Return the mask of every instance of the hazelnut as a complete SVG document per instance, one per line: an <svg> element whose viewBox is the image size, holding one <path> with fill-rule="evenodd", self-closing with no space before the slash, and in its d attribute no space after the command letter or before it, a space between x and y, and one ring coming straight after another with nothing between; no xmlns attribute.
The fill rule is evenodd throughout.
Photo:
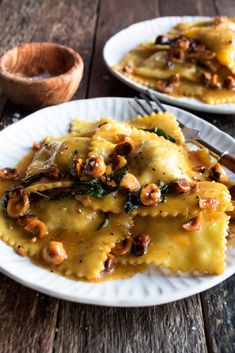
<svg viewBox="0 0 235 353"><path fill-rule="evenodd" d="M135 191L139 190L140 186L139 182L136 177L132 174L130 173L128 173L124 175L120 182L119 187L121 191L128 192L137 192Z"/></svg>
<svg viewBox="0 0 235 353"><path fill-rule="evenodd" d="M64 262L67 258L67 255L63 246L63 242L51 241L43 248L42 253L42 255L43 259L51 265L59 265Z"/></svg>
<svg viewBox="0 0 235 353"><path fill-rule="evenodd" d="M40 150L41 146L41 143L39 143L33 142L32 149L36 151Z"/></svg>
<svg viewBox="0 0 235 353"><path fill-rule="evenodd" d="M235 88L235 78L232 76L227 76L224 81L224 88L231 90L234 90Z"/></svg>
<svg viewBox="0 0 235 353"><path fill-rule="evenodd" d="M20 190L14 191L11 195L10 199L8 200L7 207L7 212L10 218L17 218L24 215L29 211L30 205L28 194L27 196L21 188Z"/></svg>
<svg viewBox="0 0 235 353"><path fill-rule="evenodd" d="M86 173L87 175L92 177L97 178L101 177L105 172L106 170L106 166L104 160L102 156L95 156L97 157L92 157L88 160L86 168Z"/></svg>
<svg viewBox="0 0 235 353"><path fill-rule="evenodd" d="M115 170L122 168L125 166L126 166L127 162L126 158L124 156L120 155L114 153L111 157L112 159L112 161L111 162L114 167Z"/></svg>
<svg viewBox="0 0 235 353"><path fill-rule="evenodd" d="M19 178L20 174L18 168L3 168L1 169L0 170L0 180L17 180Z"/></svg>
<svg viewBox="0 0 235 353"><path fill-rule="evenodd" d="M199 231L201 227L202 215L201 211L197 216L192 218L186 223L181 226L186 230L190 232L197 231Z"/></svg>
<svg viewBox="0 0 235 353"><path fill-rule="evenodd" d="M100 179L102 183L106 185L108 187L115 189L117 187L117 183L110 177L106 175L102 175Z"/></svg>
<svg viewBox="0 0 235 353"><path fill-rule="evenodd" d="M23 257L27 256L27 252L24 248L24 247L20 245L16 247L16 250L17 254Z"/></svg>
<svg viewBox="0 0 235 353"><path fill-rule="evenodd" d="M17 224L24 227L28 225L31 222L36 219L36 216L32 215L25 215L20 217L19 217L16 222L17 222Z"/></svg>
<svg viewBox="0 0 235 353"><path fill-rule="evenodd" d="M179 194L183 194L191 192L191 191L195 185L193 184L192 184L185 179L181 179L177 181L173 183L172 182L171 188L173 193Z"/></svg>
<svg viewBox="0 0 235 353"><path fill-rule="evenodd" d="M222 86L221 80L219 76L217 74L213 74L210 82L210 88L216 89L220 89Z"/></svg>
<svg viewBox="0 0 235 353"><path fill-rule="evenodd" d="M217 182L224 183L226 183L228 180L228 178L224 170L220 164L218 163L217 163L211 167L209 173L209 177L213 180Z"/></svg>
<svg viewBox="0 0 235 353"><path fill-rule="evenodd" d="M205 72L201 74L199 78L200 83L204 86L207 87L210 85L211 79L212 78L211 73L207 72Z"/></svg>
<svg viewBox="0 0 235 353"><path fill-rule="evenodd" d="M116 245L112 250L112 254L118 256L122 256L128 254L130 252L132 245L132 241L133 241L132 237L128 236L123 240L123 241L117 244Z"/></svg>
<svg viewBox="0 0 235 353"><path fill-rule="evenodd" d="M75 158L77 157L73 158L73 160L69 170L70 175L75 178L79 178L81 175L83 168L83 160L80 158Z"/></svg>
<svg viewBox="0 0 235 353"><path fill-rule="evenodd" d="M35 218L35 219L31 221L31 222L26 225L24 229L28 232L34 237L43 238L48 234L48 231L46 225L41 221Z"/></svg>
<svg viewBox="0 0 235 353"><path fill-rule="evenodd" d="M114 266L114 262L115 256L111 254L108 254L107 257L106 261L104 263L104 271L107 272L111 272L113 270Z"/></svg>
<svg viewBox="0 0 235 353"><path fill-rule="evenodd" d="M129 65L125 65L124 69L123 67L123 72L128 73L132 73L133 72L133 68Z"/></svg>
<svg viewBox="0 0 235 353"><path fill-rule="evenodd" d="M113 152L113 156L115 154L117 155L126 156L130 154L134 148L134 140L130 138L126 138L123 142L118 143L115 147Z"/></svg>
<svg viewBox="0 0 235 353"><path fill-rule="evenodd" d="M161 193L160 189L156 184L152 183L149 184L143 187L140 193L140 199L141 203L145 206L151 206L161 201Z"/></svg>
<svg viewBox="0 0 235 353"><path fill-rule="evenodd" d="M183 49L177 48L172 48L169 53L169 60L174 63L182 63L184 61L185 57L185 51Z"/></svg>
<svg viewBox="0 0 235 353"><path fill-rule="evenodd" d="M144 255L147 251L150 240L150 236L146 234L142 234L144 235L140 235L134 238L131 250L131 254L135 256L140 256Z"/></svg>

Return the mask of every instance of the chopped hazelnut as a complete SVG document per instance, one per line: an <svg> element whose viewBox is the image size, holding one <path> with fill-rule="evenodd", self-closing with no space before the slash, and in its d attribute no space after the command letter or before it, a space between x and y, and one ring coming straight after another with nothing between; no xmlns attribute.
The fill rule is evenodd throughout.
<svg viewBox="0 0 235 353"><path fill-rule="evenodd" d="M143 187L140 193L140 199L141 203L145 206L151 206L161 201L161 193L160 189L156 184L152 183L149 184Z"/></svg>
<svg viewBox="0 0 235 353"><path fill-rule="evenodd" d="M111 272L113 270L114 266L114 262L115 256L111 254L108 254L107 257L106 261L104 263L104 271L107 272Z"/></svg>
<svg viewBox="0 0 235 353"><path fill-rule="evenodd" d="M7 212L10 218L17 218L26 214L28 211L30 207L30 203L29 200L28 195L25 194L23 190L20 189L12 193L12 194L7 204Z"/></svg>
<svg viewBox="0 0 235 353"><path fill-rule="evenodd" d="M173 193L182 194L188 193L192 191L192 190L195 186L196 185L191 183L185 179L181 179L177 181L173 183L172 182L171 188Z"/></svg>
<svg viewBox="0 0 235 353"><path fill-rule="evenodd" d="M217 163L211 167L209 173L209 177L213 180L222 183L226 183L228 180L228 178L222 166L218 163Z"/></svg>
<svg viewBox="0 0 235 353"><path fill-rule="evenodd" d="M104 160L102 156L98 156L96 157L92 157L88 160L86 168L86 174L92 177L97 178L101 177L105 172L106 170L106 166Z"/></svg>
<svg viewBox="0 0 235 353"><path fill-rule="evenodd" d="M20 174L18 168L3 168L1 169L0 170L0 180L17 180L19 178Z"/></svg>
<svg viewBox="0 0 235 353"><path fill-rule="evenodd" d="M32 149L36 151L40 150L41 146L41 143L39 143L33 142Z"/></svg>
<svg viewBox="0 0 235 353"><path fill-rule="evenodd" d="M118 256L122 256L128 254L130 252L132 245L132 241L133 241L132 237L128 236L124 239L124 240L117 244L116 245L113 249L112 247L112 254Z"/></svg>
<svg viewBox="0 0 235 353"><path fill-rule="evenodd" d="M150 240L150 236L146 234L142 234L134 238L131 250L131 254L135 256L140 256L144 255L147 251Z"/></svg>
<svg viewBox="0 0 235 353"><path fill-rule="evenodd" d="M27 256L27 252L23 246L19 245L20 246L17 246L16 250L17 254L23 257Z"/></svg>
<svg viewBox="0 0 235 353"><path fill-rule="evenodd" d="M235 79L234 77L229 75L229 76L226 77L224 81L224 86L226 89L233 90L235 89Z"/></svg>
<svg viewBox="0 0 235 353"><path fill-rule="evenodd" d="M59 265L64 262L67 258L67 255L63 246L63 242L51 241L43 248L42 253L42 255L43 259L51 265Z"/></svg>
<svg viewBox="0 0 235 353"><path fill-rule="evenodd" d="M222 86L221 80L219 76L217 74L213 74L210 82L210 88L216 89L220 89Z"/></svg>
<svg viewBox="0 0 235 353"><path fill-rule="evenodd" d="M127 65L123 68L123 72L128 73L132 73L133 72L133 68L129 65Z"/></svg>
<svg viewBox="0 0 235 353"><path fill-rule="evenodd" d="M172 48L169 53L169 61L173 62L174 63L182 63L184 61L185 57L185 51L183 49L177 48Z"/></svg>
<svg viewBox="0 0 235 353"><path fill-rule="evenodd" d="M186 223L181 226L186 230L191 232L194 231L199 231L201 227L202 215L201 211L197 216L192 218Z"/></svg>
<svg viewBox="0 0 235 353"><path fill-rule="evenodd" d="M120 184L119 185L120 190L126 192L135 192L139 190L140 186L139 182L136 177L132 174L130 173L126 173L121 180Z"/></svg>
<svg viewBox="0 0 235 353"><path fill-rule="evenodd" d="M43 238L48 234L48 231L46 225L41 221L37 219L35 219L30 222L30 223L26 225L24 229L28 232L34 237Z"/></svg>
<svg viewBox="0 0 235 353"><path fill-rule="evenodd" d="M200 83L204 86L207 87L210 85L211 79L212 78L211 73L207 72L205 72L201 74L199 78Z"/></svg>
<svg viewBox="0 0 235 353"><path fill-rule="evenodd" d="M124 156L126 156L130 154L134 148L134 140L128 137L124 141L117 144L114 149L113 154Z"/></svg>

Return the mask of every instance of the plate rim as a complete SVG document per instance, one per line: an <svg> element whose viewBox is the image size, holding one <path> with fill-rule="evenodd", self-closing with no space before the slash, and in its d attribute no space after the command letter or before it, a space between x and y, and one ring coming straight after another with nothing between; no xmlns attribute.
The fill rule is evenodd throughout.
<svg viewBox="0 0 235 353"><path fill-rule="evenodd" d="M132 80L113 68L109 63L108 49L116 39L121 35L131 30L136 27L146 25L150 23L161 21L165 21L173 18L178 20L183 19L190 18L196 21L212 19L214 17L208 16L194 16L187 15L183 16L163 16L154 18L147 20L136 22L122 29L110 37L105 43L102 52L103 59L106 67L111 74L120 81L126 85L140 92L144 92L147 89L153 94L157 96L161 100L167 104L171 105L175 105L179 107L203 112L216 114L221 115L229 115L235 113L235 103L229 103L210 105L199 100L195 98L183 97L178 98L169 96L165 94L152 89Z"/></svg>
<svg viewBox="0 0 235 353"><path fill-rule="evenodd" d="M196 292L192 286L184 289L184 293L176 291L175 294L171 292L167 294L165 298L161 297L161 301L156 299L158 298L148 297L146 302L144 298L132 300L118 300L117 298L111 299L99 297L86 299L85 297L77 296L77 294L71 296L71 293L61 293L49 288L44 285L35 283L30 280L21 277L20 274L17 275L12 271L6 268L7 265L3 265L0 258L0 271L17 282L38 291L51 296L75 302L97 305L117 307L142 307L155 305L159 305L183 299L189 296L196 294L213 287L232 275L235 271L235 263L230 267L222 275L216 276L207 276L210 280L209 287L206 281L197 286ZM20 121L7 127L0 132L0 139L6 133L10 133L12 129L15 129L22 124L27 124L27 121L38 114L43 114L44 110L59 109L63 105L67 105L78 104L85 101L114 100L130 101L133 98L113 97L104 97L102 98L97 98L72 101L55 106L44 108L27 116ZM231 136L223 132L210 123L193 114L176 107L168 107L171 109L178 111L187 116L197 120L210 127L212 126L214 131L221 136L225 136L229 143L229 144L233 143L235 148L235 141ZM1 239L0 244L0 254L1 252L1 245L8 246ZM42 269L31 262L30 265L35 267L38 269ZM64 279L61 275L53 274L53 276ZM50 271L44 270L47 274ZM82 281L73 281L76 283ZM14 255L19 259L17 254ZM107 281L102 283L108 283Z"/></svg>

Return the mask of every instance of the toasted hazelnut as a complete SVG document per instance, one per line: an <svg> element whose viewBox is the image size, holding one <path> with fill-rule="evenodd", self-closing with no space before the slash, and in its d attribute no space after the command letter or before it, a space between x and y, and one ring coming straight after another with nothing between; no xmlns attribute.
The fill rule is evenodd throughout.
<svg viewBox="0 0 235 353"><path fill-rule="evenodd" d="M100 180L107 186L114 189L115 188L117 187L117 183L111 178L108 176L105 175L101 176Z"/></svg>
<svg viewBox="0 0 235 353"><path fill-rule="evenodd" d="M1 169L0 170L0 180L16 180L18 179L20 174L18 168L3 168Z"/></svg>
<svg viewBox="0 0 235 353"><path fill-rule="evenodd" d="M146 234L142 234L144 235L140 235L134 238L131 250L131 254L135 256L140 256L144 255L147 251L150 240L150 236Z"/></svg>
<svg viewBox="0 0 235 353"><path fill-rule="evenodd" d="M48 231L46 225L41 221L35 218L35 219L31 221L31 222L26 225L24 229L28 232L34 237L43 238L48 234Z"/></svg>
<svg viewBox="0 0 235 353"><path fill-rule="evenodd" d="M95 156L97 157L92 157L88 160L86 168L86 174L92 177L97 178L101 177L105 172L106 170L106 166L104 160L102 156Z"/></svg>
<svg viewBox="0 0 235 353"><path fill-rule="evenodd" d="M111 162L114 168L114 170L116 170L124 167L127 163L127 161L125 157L121 155L116 154L114 153L111 157L112 161Z"/></svg>
<svg viewBox="0 0 235 353"><path fill-rule="evenodd" d="M112 174L113 172L112 166L113 165L110 164L106 165L105 175L106 174L108 176Z"/></svg>
<svg viewBox="0 0 235 353"><path fill-rule="evenodd" d="M173 193L175 193L179 194L183 194L191 192L195 185L189 182L185 179L181 179L177 181L173 183L172 182L171 189Z"/></svg>
<svg viewBox="0 0 235 353"><path fill-rule="evenodd" d="M197 167L193 167L192 170L201 174L204 174L206 171L206 167L204 166L195 166Z"/></svg>
<svg viewBox="0 0 235 353"><path fill-rule="evenodd" d="M219 203L219 200L216 198L202 198L204 199L199 199L199 207L202 209L207 209L212 208L216 209Z"/></svg>
<svg viewBox="0 0 235 353"><path fill-rule="evenodd" d="M183 49L179 48L172 48L169 53L169 60L174 63L182 63L184 61L185 57L185 51Z"/></svg>
<svg viewBox="0 0 235 353"><path fill-rule="evenodd" d="M133 139L129 138L126 138L124 141L117 144L114 149L113 154L124 156L126 156L130 154L134 148L134 143Z"/></svg>
<svg viewBox="0 0 235 353"><path fill-rule="evenodd" d="M216 163L216 164L212 166L209 172L209 177L213 180L222 183L226 183L228 180L228 178L222 166L218 163Z"/></svg>
<svg viewBox="0 0 235 353"><path fill-rule="evenodd" d="M59 265L64 262L67 258L67 255L62 242L52 241L51 241L43 248L42 253L42 255L43 259L51 265Z"/></svg>
<svg viewBox="0 0 235 353"><path fill-rule="evenodd" d="M7 204L7 212L10 218L17 218L26 214L28 211L30 207L30 203L29 200L28 195L25 194L23 190L18 190L14 192L13 192Z"/></svg>
<svg viewBox="0 0 235 353"><path fill-rule="evenodd" d="M17 254L23 257L27 256L27 252L23 246L20 245L16 247L16 250Z"/></svg>
<svg viewBox="0 0 235 353"><path fill-rule="evenodd" d="M169 40L167 36L163 35L159 35L159 37L158 35L155 41L155 44L161 44L159 45L169 44Z"/></svg>
<svg viewBox="0 0 235 353"><path fill-rule="evenodd" d="M210 88L216 89L220 89L222 86L221 80L219 76L217 74L213 74L210 82Z"/></svg>
<svg viewBox="0 0 235 353"><path fill-rule="evenodd" d="M112 254L118 256L122 256L128 254L130 252L132 245L132 241L133 241L132 237L128 236L124 239L124 240L116 245L112 250Z"/></svg>
<svg viewBox="0 0 235 353"><path fill-rule="evenodd" d="M115 256L111 254L108 254L107 257L106 261L104 263L104 271L107 272L111 272L113 270L114 266L114 262Z"/></svg>
<svg viewBox="0 0 235 353"><path fill-rule="evenodd" d="M181 226L186 230L190 232L197 231L199 231L201 227L202 215L201 211L197 216L192 218L186 223Z"/></svg>
<svg viewBox="0 0 235 353"><path fill-rule="evenodd" d="M172 93L174 89L174 85L169 85L167 81L165 80L157 80L155 86L155 88L159 91L163 93Z"/></svg>
<svg viewBox="0 0 235 353"><path fill-rule="evenodd" d="M200 57L204 59L205 60L211 60L215 58L216 56L215 52L212 51L208 49L205 49L200 52Z"/></svg>
<svg viewBox="0 0 235 353"><path fill-rule="evenodd" d="M69 169L69 172L72 177L76 178L80 177L83 169L83 160L80 158L75 158L77 157L73 158L73 160Z"/></svg>
<svg viewBox="0 0 235 353"><path fill-rule="evenodd" d="M137 192L135 191L139 190L140 186L139 182L136 177L132 174L130 173L128 173L124 175L120 182L119 187L121 191L128 192Z"/></svg>
<svg viewBox="0 0 235 353"><path fill-rule="evenodd" d="M229 76L226 77L224 81L224 88L231 90L234 90L235 88L235 79L234 77L229 75Z"/></svg>
<svg viewBox="0 0 235 353"><path fill-rule="evenodd" d="M18 225L25 227L26 226L31 222L36 219L36 216L32 215L26 215L22 216L18 218L17 219L16 221Z"/></svg>
<svg viewBox="0 0 235 353"><path fill-rule="evenodd" d="M145 206L150 206L160 202L161 200L161 193L160 189L156 184L152 183L149 184L143 187L140 193L140 199L141 203Z"/></svg>
<svg viewBox="0 0 235 353"><path fill-rule="evenodd" d="M184 51L187 51L189 49L190 45L190 40L185 37L180 37L178 38L172 42L172 46L176 48L181 49Z"/></svg>
<svg viewBox="0 0 235 353"><path fill-rule="evenodd" d="M32 149L36 151L40 150L41 146L41 143L39 143L33 142Z"/></svg>
<svg viewBox="0 0 235 353"><path fill-rule="evenodd" d="M167 83L167 85L173 85L174 87L178 87L180 83L180 76L177 72L176 74L171 75L168 80Z"/></svg>
<svg viewBox="0 0 235 353"><path fill-rule="evenodd" d="M123 68L123 72L130 73L134 72L133 71L133 68L129 65L127 65Z"/></svg>
<svg viewBox="0 0 235 353"><path fill-rule="evenodd" d="M199 78L200 83L204 86L207 87L210 85L211 79L212 78L211 73L207 72L205 72L201 74Z"/></svg>

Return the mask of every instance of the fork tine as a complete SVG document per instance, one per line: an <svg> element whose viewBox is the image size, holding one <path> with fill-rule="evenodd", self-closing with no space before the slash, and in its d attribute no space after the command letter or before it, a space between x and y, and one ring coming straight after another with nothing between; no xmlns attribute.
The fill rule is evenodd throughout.
<svg viewBox="0 0 235 353"><path fill-rule="evenodd" d="M153 112L157 113L159 112L159 108L157 108L157 109L153 107L151 101L144 93L140 93L140 97L143 98L150 108L152 113Z"/></svg>
<svg viewBox="0 0 235 353"><path fill-rule="evenodd" d="M144 113L144 115L147 114L147 115L151 114L152 111L149 112L146 108L137 97L134 97L134 99L137 105L141 108Z"/></svg>
<svg viewBox="0 0 235 353"><path fill-rule="evenodd" d="M155 102L159 109L160 110L163 112L166 112L166 110L161 103L157 97L152 94L149 90L146 90L145 93L148 97L150 97L151 100Z"/></svg>
<svg viewBox="0 0 235 353"><path fill-rule="evenodd" d="M128 102L131 107L135 112L137 115L142 115L135 106L135 105L131 103L133 102L128 101Z"/></svg>

